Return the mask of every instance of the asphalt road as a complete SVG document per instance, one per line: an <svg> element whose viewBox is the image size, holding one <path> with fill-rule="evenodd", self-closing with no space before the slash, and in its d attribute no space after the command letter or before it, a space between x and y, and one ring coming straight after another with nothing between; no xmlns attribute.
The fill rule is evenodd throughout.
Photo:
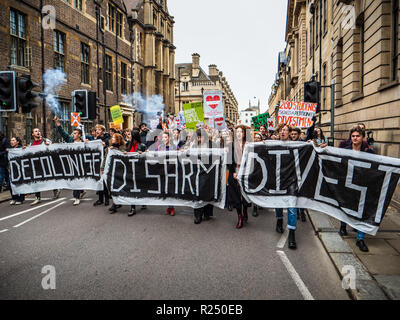
<svg viewBox="0 0 400 320"><path fill-rule="evenodd" d="M288 250L285 238L275 232L274 210L264 209L257 218L251 216L245 229L235 230L236 213L223 210L215 209L213 220L197 225L193 223L192 208L177 208L177 215L173 217L164 215L165 208L150 206L133 217L127 217L128 207L122 208L118 214L110 215L106 207L92 207L97 195L89 191L79 207L73 207L72 191L63 191L56 202L50 199L52 192L42 193L43 198L50 197L35 207L30 207L31 199L20 206L10 206L8 202L0 204L0 299L109 299L226 300L349 299L338 275L309 222L299 224L297 234L298 251ZM55 271L55 289L43 289L42 282L48 283L49 272L44 266L53 266Z"/></svg>

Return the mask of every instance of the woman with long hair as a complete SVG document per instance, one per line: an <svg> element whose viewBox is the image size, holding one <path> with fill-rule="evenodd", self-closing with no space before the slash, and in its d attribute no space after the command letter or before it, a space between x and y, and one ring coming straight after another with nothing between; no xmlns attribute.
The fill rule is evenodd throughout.
<svg viewBox="0 0 400 320"><path fill-rule="evenodd" d="M13 194L12 189L10 189L11 194L12 196L12 200L10 201L10 205L20 205L24 202L25 198L25 195L23 194ZM10 144L11 148L22 148L22 142L20 138L18 137L12 137L10 141ZM8 152L8 149L7 150Z"/></svg>
<svg viewBox="0 0 400 320"><path fill-rule="evenodd" d="M241 125L236 128L234 133L235 137L233 143L231 153L232 151L231 163L229 166L229 171L227 192L228 204L237 210L238 220L236 227L238 230L244 227L244 223L248 221L248 214L247 210L251 205L243 198L238 180L238 174L242 159L244 149L247 142L246 140L248 127Z"/></svg>
<svg viewBox="0 0 400 320"><path fill-rule="evenodd" d="M315 146L320 147L325 147L328 145L328 141L326 137L325 137L323 132L321 128L316 128L314 132L314 139L313 139Z"/></svg>

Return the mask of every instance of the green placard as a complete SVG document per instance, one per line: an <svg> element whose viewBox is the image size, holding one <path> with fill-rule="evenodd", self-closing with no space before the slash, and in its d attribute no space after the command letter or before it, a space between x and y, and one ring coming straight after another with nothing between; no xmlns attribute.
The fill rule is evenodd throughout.
<svg viewBox="0 0 400 320"><path fill-rule="evenodd" d="M196 130L196 126L199 122L204 123L204 118L203 103L199 102L198 103L194 103L184 104L183 107L184 115L185 119L186 127L189 130Z"/></svg>
<svg viewBox="0 0 400 320"><path fill-rule="evenodd" d="M270 117L269 113L265 113L258 116L252 118L253 124L255 128L255 130L259 130L259 128L261 125L265 125L267 129L268 127L268 120Z"/></svg>

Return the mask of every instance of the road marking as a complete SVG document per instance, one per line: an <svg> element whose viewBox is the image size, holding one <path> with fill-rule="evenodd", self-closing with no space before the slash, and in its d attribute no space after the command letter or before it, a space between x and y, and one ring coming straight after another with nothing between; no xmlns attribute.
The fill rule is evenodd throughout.
<svg viewBox="0 0 400 320"><path fill-rule="evenodd" d="M290 275L298 288L302 295L305 300L314 300L313 296L311 294L306 286L293 266L283 251L277 251L278 254Z"/></svg>
<svg viewBox="0 0 400 320"><path fill-rule="evenodd" d="M282 247L284 247L288 237L289 233L288 229L286 228L279 241L277 245L277 248L282 249L284 248Z"/></svg>
<svg viewBox="0 0 400 320"><path fill-rule="evenodd" d="M15 217L21 215L25 213L39 209L39 208L53 204L66 199L67 198L62 198L57 200L56 200L52 202L46 203L39 206L36 206L30 209L25 210L21 212L13 214L12 215L1 218L0 217L0 221L1 221Z"/></svg>
<svg viewBox="0 0 400 320"><path fill-rule="evenodd" d="M81 199L78 200L82 201L92 201L95 199L89 198L85 198ZM74 198L72 198L68 200L72 201L75 201L77 199Z"/></svg>
<svg viewBox="0 0 400 320"><path fill-rule="evenodd" d="M3 229L5 230L1 230L0 233L3 233L8 231L8 229Z"/></svg>
<svg viewBox="0 0 400 320"><path fill-rule="evenodd" d="M19 224L14 226L14 228L17 228L33 220L50 211L66 203L66 201L64 201L60 203L53 207L48 209L41 213Z"/></svg>

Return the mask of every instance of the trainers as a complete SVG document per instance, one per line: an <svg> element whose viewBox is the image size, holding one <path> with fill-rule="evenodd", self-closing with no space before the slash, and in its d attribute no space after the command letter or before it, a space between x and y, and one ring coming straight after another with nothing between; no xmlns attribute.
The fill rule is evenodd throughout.
<svg viewBox="0 0 400 320"><path fill-rule="evenodd" d="M61 191L62 190L58 189L53 191L54 193L54 199L58 199L60 195Z"/></svg>
<svg viewBox="0 0 400 320"><path fill-rule="evenodd" d="M41 200L39 197L36 197L34 201L32 202L31 206L38 204L42 201Z"/></svg>
<svg viewBox="0 0 400 320"><path fill-rule="evenodd" d="M81 191L80 198L81 199L83 199L86 194L86 193L84 190L82 193Z"/></svg>
<svg viewBox="0 0 400 320"><path fill-rule="evenodd" d="M23 203L19 201L18 201L14 203L16 204L14 205L21 205Z"/></svg>
<svg viewBox="0 0 400 320"><path fill-rule="evenodd" d="M11 200L9 204L11 205L15 205L16 203L16 201L15 200Z"/></svg>
<svg viewBox="0 0 400 320"><path fill-rule="evenodd" d="M72 204L75 206L76 206L80 204L80 200L79 199L75 199L74 203Z"/></svg>

